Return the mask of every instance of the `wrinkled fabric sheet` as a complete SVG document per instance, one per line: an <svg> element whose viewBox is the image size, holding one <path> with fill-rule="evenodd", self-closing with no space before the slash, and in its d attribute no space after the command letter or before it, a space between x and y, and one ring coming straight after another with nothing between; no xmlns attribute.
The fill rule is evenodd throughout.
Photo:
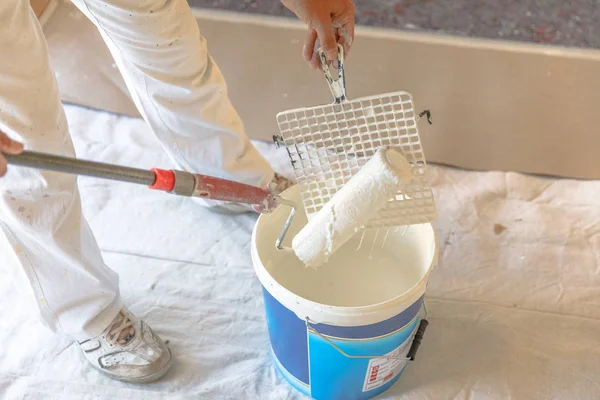
<svg viewBox="0 0 600 400"><path fill-rule="evenodd" d="M429 326L416 360L383 399L590 399L600 397L600 206L600 183L530 177L514 173L470 172L431 166L431 174L440 216L435 225L440 247L440 263L431 278L428 290ZM101 247L107 264L120 274L123 301L168 341L177 363L162 381L142 386L113 381L87 366L77 346L48 331L36 319L37 310L14 269L0 264L0 399L31 399L297 399L302 398L276 372L271 361L260 287L250 260L250 236L256 217L251 215L225 216L203 209L189 199L151 191L136 185L80 178L84 210ZM173 166L142 121L69 106L66 110L79 157L144 168ZM290 172L285 151L260 142L258 146L279 171Z"/></svg>

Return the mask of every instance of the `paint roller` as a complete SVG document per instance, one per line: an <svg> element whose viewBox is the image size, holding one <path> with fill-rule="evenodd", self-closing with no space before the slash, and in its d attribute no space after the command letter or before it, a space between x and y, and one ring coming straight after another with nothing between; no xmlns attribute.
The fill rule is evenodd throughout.
<svg viewBox="0 0 600 400"><path fill-rule="evenodd" d="M396 194L400 185L411 181L413 176L410 164L401 153L391 148L381 148L311 219L292 240L292 248L297 257L307 266L318 267L327 261L331 255L335 252L384 207Z"/></svg>
<svg viewBox="0 0 600 400"><path fill-rule="evenodd" d="M324 263L383 207L397 192L399 185L412 179L411 167L402 154L390 148L382 148L342 187L320 211L316 213L292 241L292 250L305 265L315 267ZM266 189L214 177L181 171L157 169L146 170L29 151L24 151L19 154L3 154L9 164L25 167L147 185L150 189L159 190L179 195L229 202L252 204L258 212L269 213L282 204L290 206L292 210L276 243L277 248L283 248L282 243L298 208L295 203L286 200Z"/></svg>

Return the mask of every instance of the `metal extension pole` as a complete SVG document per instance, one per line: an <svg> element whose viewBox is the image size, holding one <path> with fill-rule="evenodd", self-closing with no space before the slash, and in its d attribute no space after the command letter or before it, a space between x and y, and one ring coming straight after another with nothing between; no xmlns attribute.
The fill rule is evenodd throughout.
<svg viewBox="0 0 600 400"><path fill-rule="evenodd" d="M16 155L3 153L9 164L19 166L86 176L139 184L149 186L153 185L156 179L156 174L152 171L113 165L103 163L80 160L72 158L46 154L29 151L25 151Z"/></svg>

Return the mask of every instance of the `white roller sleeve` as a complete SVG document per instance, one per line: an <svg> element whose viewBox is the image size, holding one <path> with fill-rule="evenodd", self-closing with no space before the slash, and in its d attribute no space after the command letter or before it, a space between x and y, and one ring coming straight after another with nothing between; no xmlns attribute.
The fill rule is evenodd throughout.
<svg viewBox="0 0 600 400"><path fill-rule="evenodd" d="M412 178L412 170L408 162L402 154L395 150L382 148L342 187L320 211L314 215L301 231L294 238L292 244L293 249L298 258L307 266L317 267L326 262L330 256L354 235L358 229L365 225L397 193L400 184L409 182Z"/></svg>

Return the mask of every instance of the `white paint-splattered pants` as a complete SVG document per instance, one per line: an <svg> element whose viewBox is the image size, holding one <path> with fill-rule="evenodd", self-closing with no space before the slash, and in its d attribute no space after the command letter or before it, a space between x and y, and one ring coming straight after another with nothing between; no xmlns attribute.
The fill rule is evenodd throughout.
<svg viewBox="0 0 600 400"><path fill-rule="evenodd" d="M272 180L273 172L267 163L252 146L245 135L241 121L229 101L223 77L208 52L186 0L74 0L75 4L96 24L108 46L139 110L178 167L261 186ZM96 336L107 327L121 307L117 275L104 264L97 244L82 214L76 177L9 166L9 172L0 182L0 276L7 276L3 268L23 270L35 296L44 320L51 328L77 340ZM73 156L74 152L42 31L26 0L0 0L0 130L25 144L26 149Z"/></svg>

